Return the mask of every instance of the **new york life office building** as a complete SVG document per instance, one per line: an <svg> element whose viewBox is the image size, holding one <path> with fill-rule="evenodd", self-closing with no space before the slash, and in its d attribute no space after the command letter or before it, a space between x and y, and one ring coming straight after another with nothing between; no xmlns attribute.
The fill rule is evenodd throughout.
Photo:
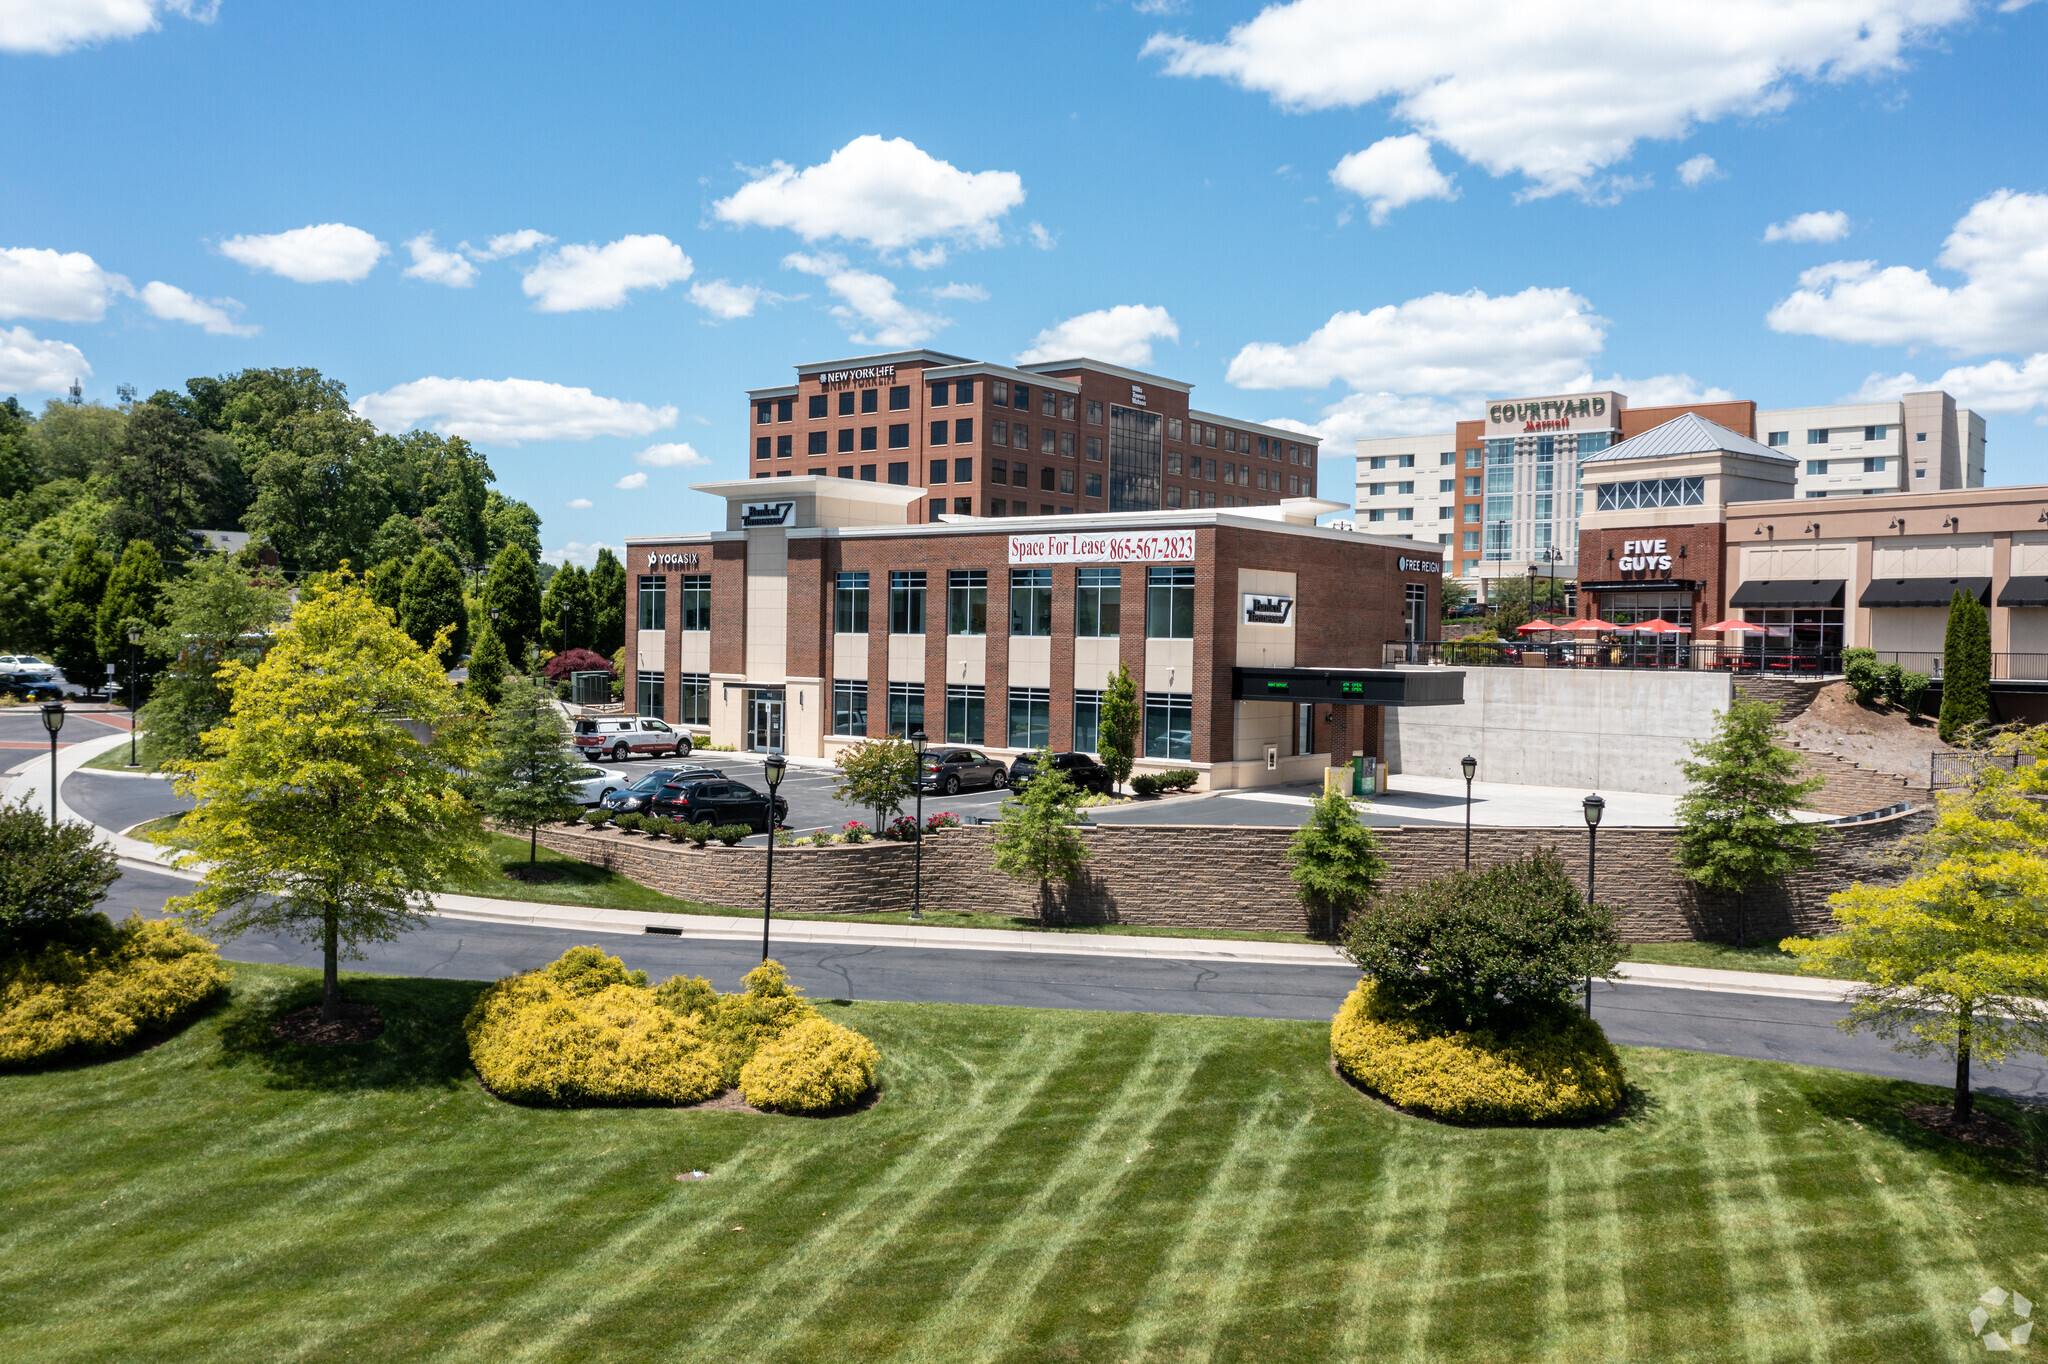
<svg viewBox="0 0 2048 1364"><path fill-rule="evenodd" d="M1102 694L1119 663L1130 667L1143 711L1139 770L1194 767L1211 789L1310 779L1357 754L1381 754L1381 706L1443 703L1444 675L1379 668L1385 641L1424 637L1440 608L1441 557L1435 548L1314 523L1342 504L1282 496L1264 506L989 517L948 514L937 524L924 519L936 491L924 485L796 474L696 486L727 503L724 530L628 539L628 654L636 663L635 706L716 742L825 758L864 736L916 732L993 753L1097 748Z"/></svg>

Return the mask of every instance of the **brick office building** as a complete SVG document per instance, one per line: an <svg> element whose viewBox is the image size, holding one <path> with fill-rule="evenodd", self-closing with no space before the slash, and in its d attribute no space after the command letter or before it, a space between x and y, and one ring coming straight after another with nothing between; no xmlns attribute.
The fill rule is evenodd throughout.
<svg viewBox="0 0 2048 1364"><path fill-rule="evenodd" d="M1302 434L1193 409L1188 384L1096 360L1080 359L1013 367L918 349L797 366L797 383L749 391L750 473L754 478L790 476L829 477L928 488L910 519L932 523L947 514L1001 516L1272 506L1284 498L1316 495L1318 441Z"/></svg>
<svg viewBox="0 0 2048 1364"><path fill-rule="evenodd" d="M636 707L718 742L824 758L862 736L916 731L994 753L1096 748L1101 694L1120 662L1131 669L1143 710L1139 768L1195 767L1212 789L1306 779L1356 753L1380 755L1380 706L1455 702L1462 675L1378 669L1386 640L1421 637L1440 610L1441 557L1433 549L1313 523L1334 505L1310 498L1242 508L917 521L929 492L920 486L797 475L766 489L755 479L697 486L728 501L724 531L628 539L627 653L637 661Z"/></svg>

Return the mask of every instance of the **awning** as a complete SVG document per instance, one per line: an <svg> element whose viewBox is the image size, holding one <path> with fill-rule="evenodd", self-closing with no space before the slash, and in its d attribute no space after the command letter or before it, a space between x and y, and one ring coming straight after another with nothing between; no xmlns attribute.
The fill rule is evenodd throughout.
<svg viewBox="0 0 2048 1364"><path fill-rule="evenodd" d="M2048 607L2048 576L2014 576L2010 577L2005 587L1998 594L1997 605L2008 607Z"/></svg>
<svg viewBox="0 0 2048 1364"><path fill-rule="evenodd" d="M1742 583L1728 602L1731 607L1746 608L1796 607L1840 607L1846 584L1844 580L1794 581L1790 580L1762 580Z"/></svg>
<svg viewBox="0 0 2048 1364"><path fill-rule="evenodd" d="M1873 580L1859 597L1858 605L1862 607L1948 607L1954 593L1959 591L1982 600L1987 597L1991 581L1988 577L1941 577Z"/></svg>
<svg viewBox="0 0 2048 1364"><path fill-rule="evenodd" d="M1397 707L1406 706L1455 705L1463 703L1463 670L1451 669L1268 668L1241 667L1232 669L1232 697L1236 700L1261 700L1300 703L1331 703Z"/></svg>

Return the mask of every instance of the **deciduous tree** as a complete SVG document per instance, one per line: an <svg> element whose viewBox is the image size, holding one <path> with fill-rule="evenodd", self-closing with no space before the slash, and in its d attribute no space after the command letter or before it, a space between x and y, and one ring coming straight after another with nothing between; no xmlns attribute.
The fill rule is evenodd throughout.
<svg viewBox="0 0 2048 1364"><path fill-rule="evenodd" d="M153 686L150 699L137 716L144 759L155 767L196 760L201 756L200 736L227 720L230 696L220 671L229 660L252 665L261 655L274 627L290 609L284 582L266 569L253 571L226 557L214 555L195 561L183 576L166 585L162 603L163 623L150 631L149 646L157 656L173 660Z"/></svg>
<svg viewBox="0 0 2048 1364"><path fill-rule="evenodd" d="M1128 780L1135 760L1141 720L1135 684L1125 663L1120 662L1116 673L1110 677L1102 698L1099 716L1098 757L1119 787Z"/></svg>
<svg viewBox="0 0 2048 1364"><path fill-rule="evenodd" d="M1308 820L1294 833L1289 850L1290 873L1315 933L1324 936L1334 935L1353 912L1365 906L1387 869L1371 830L1362 824L1350 800L1340 792L1327 789L1313 806Z"/></svg>
<svg viewBox="0 0 2048 1364"><path fill-rule="evenodd" d="M114 566L111 558L101 550L96 536L80 535L72 539L70 553L59 573L48 602L48 628L53 657L68 680L91 689L98 687L101 675L97 634L98 613Z"/></svg>
<svg viewBox="0 0 2048 1364"><path fill-rule="evenodd" d="M1079 877L1090 854L1074 828L1084 817L1080 802L1084 794L1056 767L1047 749L1037 751L1035 774L1022 790L1004 799L994 835L993 856L995 868L1014 878L1039 882L1042 909L1056 906L1051 891L1053 883L1069 884Z"/></svg>
<svg viewBox="0 0 2048 1364"><path fill-rule="evenodd" d="M147 631L159 623L159 602L163 585L163 568L154 546L147 540L130 541L109 577L95 620L95 644L102 661L124 666L129 656L128 630L135 627Z"/></svg>
<svg viewBox="0 0 2048 1364"><path fill-rule="evenodd" d="M467 619L463 601L461 577L454 565L435 547L424 546L410 564L401 585L398 617L401 627L422 648L436 655L445 666L461 656L467 644Z"/></svg>
<svg viewBox="0 0 2048 1364"><path fill-rule="evenodd" d="M592 606L592 619L590 649L609 658L623 646L627 575L623 565L608 548L600 548L589 578L589 590Z"/></svg>
<svg viewBox="0 0 2048 1364"><path fill-rule="evenodd" d="M915 793L916 753L911 743L893 736L873 736L846 747L839 756L840 779L834 788L834 797L851 805L875 811L875 829L879 832L891 817L901 813L902 804Z"/></svg>
<svg viewBox="0 0 2048 1364"><path fill-rule="evenodd" d="M568 726L543 686L531 678L516 675L504 684L502 699L491 719L484 757L478 773L479 804L493 818L506 826L529 828L529 866L537 860L537 825L578 802L573 774L583 761L570 751Z"/></svg>
<svg viewBox="0 0 2048 1364"><path fill-rule="evenodd" d="M538 634L541 645L559 653L574 649L588 649L591 630L592 605L587 574L579 567L569 563L557 571L550 580L542 601Z"/></svg>
<svg viewBox="0 0 2048 1364"><path fill-rule="evenodd" d="M61 820L53 834L47 813L34 808L25 800L14 803L0 802L0 956L32 950L49 941L62 938L92 916L120 874L113 851L101 842L91 825Z"/></svg>
<svg viewBox="0 0 2048 1364"><path fill-rule="evenodd" d="M1677 806L1679 834L1674 855L1681 874L1713 893L1737 897L1813 863L1813 847L1822 833L1819 825L1795 822L1793 813L1805 797L1825 784L1821 778L1802 778L1800 756L1775 742L1776 708L1769 703L1737 697L1717 721L1711 738L1692 744L1693 760L1679 762L1689 787ZM1738 917L1738 940L1746 940L1742 917Z"/></svg>

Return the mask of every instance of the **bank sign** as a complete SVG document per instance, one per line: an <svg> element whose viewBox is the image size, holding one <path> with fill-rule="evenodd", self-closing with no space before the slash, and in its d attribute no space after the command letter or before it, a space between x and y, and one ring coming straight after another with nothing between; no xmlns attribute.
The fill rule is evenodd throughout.
<svg viewBox="0 0 2048 1364"><path fill-rule="evenodd" d="M1489 438L1553 432L1614 430L1619 427L1619 413L1626 399L1613 391L1546 398L1496 401L1488 404L1485 434Z"/></svg>
<svg viewBox="0 0 2048 1364"><path fill-rule="evenodd" d="M795 506L794 500L743 504L740 521L741 528L750 528L788 525Z"/></svg>
<svg viewBox="0 0 2048 1364"><path fill-rule="evenodd" d="M1243 623L1284 626L1291 622L1294 600L1290 596L1259 594L1242 594Z"/></svg>
<svg viewBox="0 0 2048 1364"><path fill-rule="evenodd" d="M1195 558L1195 533L1191 531L1171 532L1105 533L1083 532L1008 536L1008 563L1014 565L1146 562L1192 562Z"/></svg>

